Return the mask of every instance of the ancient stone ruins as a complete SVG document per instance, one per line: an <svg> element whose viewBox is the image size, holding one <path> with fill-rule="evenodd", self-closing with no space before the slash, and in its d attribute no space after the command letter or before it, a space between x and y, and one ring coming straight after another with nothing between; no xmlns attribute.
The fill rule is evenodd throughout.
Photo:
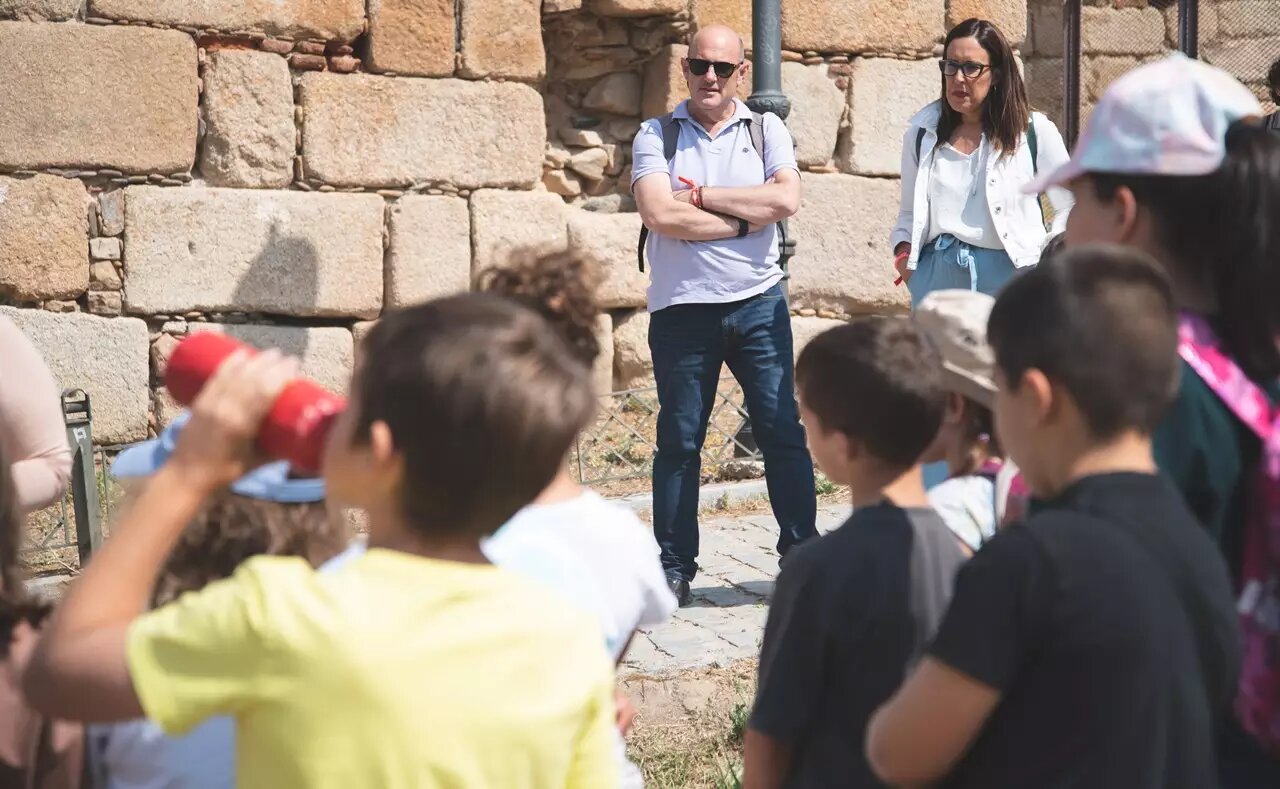
<svg viewBox="0 0 1280 789"><path fill-rule="evenodd" d="M504 261L515 250L576 250L608 271L600 389L621 388L646 379L645 277L636 270L634 248L639 220L627 192L631 140L643 118L665 112L683 97L679 63L688 31L712 22L730 23L751 40L749 0L147 0L0 0L0 87L0 295L2 310L33 337L66 387L85 387L93 397L96 439L108 445L144 438L174 410L158 382L176 338L193 331L220 331L301 354L307 374L341 388L362 330L386 308L467 288L474 270ZM1062 115L1061 5L1053 0L856 0L782 0L783 78L806 189L792 232L799 243L790 289L798 341L843 315L904 309L905 291L892 285L887 236L898 206L897 170L904 122L938 93L937 57L946 26L972 15L991 18L1017 41L1036 103L1056 119ZM1153 0L1088 0L1084 21L1086 103L1122 71L1174 47L1177 11ZM1224 0L1201 9L1202 55L1261 89L1265 64L1280 50L1280 0Z"/></svg>

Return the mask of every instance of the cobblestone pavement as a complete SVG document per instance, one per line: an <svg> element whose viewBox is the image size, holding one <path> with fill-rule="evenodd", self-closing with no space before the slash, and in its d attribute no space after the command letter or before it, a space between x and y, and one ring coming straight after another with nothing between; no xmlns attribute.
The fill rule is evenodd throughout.
<svg viewBox="0 0 1280 789"><path fill-rule="evenodd" d="M741 659L757 656L767 614L767 605L778 569L776 550L777 523L769 512L716 519L705 517L700 519L700 570L693 584L693 602L677 612L670 622L637 634L619 673L654 673L715 664L722 665ZM848 507L828 506L818 509L818 530L824 533L838 526L848 515Z"/></svg>

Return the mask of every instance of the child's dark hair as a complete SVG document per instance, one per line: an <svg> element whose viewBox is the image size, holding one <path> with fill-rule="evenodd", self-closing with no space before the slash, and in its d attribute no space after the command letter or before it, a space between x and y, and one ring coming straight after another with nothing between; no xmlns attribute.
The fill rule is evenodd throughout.
<svg viewBox="0 0 1280 789"><path fill-rule="evenodd" d="M1041 250L1041 255L1037 264L1043 264L1047 262L1062 251L1065 247L1065 233L1058 233L1048 238Z"/></svg>
<svg viewBox="0 0 1280 789"><path fill-rule="evenodd" d="M969 448L961 468L951 470L954 475L961 476L976 473L989 458L1001 458L1004 454L994 430L994 415L990 408L962 394L964 398L964 410L961 435L964 445Z"/></svg>
<svg viewBox="0 0 1280 789"><path fill-rule="evenodd" d="M0 443L0 659L7 657L13 629L21 622L26 622L35 628L49 613L50 607L29 596L26 590L19 562L19 550L22 542L25 519L19 511L8 459L2 443Z"/></svg>
<svg viewBox="0 0 1280 789"><path fill-rule="evenodd" d="M1000 294L988 320L988 340L995 353L996 363L1008 386L1016 392L1027 369L1037 369L1070 393L1095 439L1108 439L1129 428L1152 433L1176 395L1179 379L1176 314L1169 280L1149 257L1135 249L1105 245L1086 245L1066 249L1047 263L1012 280Z"/></svg>
<svg viewBox="0 0 1280 789"><path fill-rule="evenodd" d="M600 309L596 296L598 274L582 260L564 255L537 257L529 256L504 266L486 269L477 277L476 290L496 294L513 300L539 313L558 331L578 357L590 368L600 353L597 325Z"/></svg>
<svg viewBox="0 0 1280 789"><path fill-rule="evenodd" d="M1236 122L1226 133L1226 159L1216 172L1202 176L1171 176L1088 173L1099 199L1110 201L1121 186L1131 189L1138 203L1154 216L1157 237L1171 270L1217 303L1211 318L1227 352L1254 381L1269 381L1280 375L1280 349L1275 341L1280 332L1280 188L1280 137L1255 122Z"/></svg>
<svg viewBox="0 0 1280 789"><path fill-rule="evenodd" d="M153 592L152 606L162 605L189 591L196 591L215 581L230 577L241 563L257 555L298 556L317 566L346 548L348 534L340 518L330 517L323 502L303 503L280 503L250 498L223 491L207 501L201 511L184 530L160 574Z"/></svg>
<svg viewBox="0 0 1280 789"><path fill-rule="evenodd" d="M938 432L945 405L945 387L941 361L930 345L919 335L910 320L904 317L867 317L824 332L806 345L796 363L796 378L804 406L815 414L825 430L836 430L863 443L871 454L895 468L907 469L916 463Z"/></svg>
<svg viewBox="0 0 1280 789"><path fill-rule="evenodd" d="M357 441L367 440L373 422L386 422L404 462L404 482L400 491L402 513L413 527L437 536L490 534L552 482L576 435L591 415L594 402L589 370L545 319L527 307L493 294L471 293L436 300L385 315L365 338L353 386Z"/></svg>

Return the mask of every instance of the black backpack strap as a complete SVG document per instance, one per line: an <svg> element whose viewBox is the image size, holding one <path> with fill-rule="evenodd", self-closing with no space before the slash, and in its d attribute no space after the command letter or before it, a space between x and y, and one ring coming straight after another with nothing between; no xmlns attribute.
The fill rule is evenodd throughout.
<svg viewBox="0 0 1280 789"><path fill-rule="evenodd" d="M1034 114L1030 119L1027 133L1028 145L1032 159L1033 169L1033 174L1038 175L1038 144L1034 118Z"/></svg>
<svg viewBox="0 0 1280 789"><path fill-rule="evenodd" d="M922 144L927 130L923 127L920 127L917 131L915 142L915 157L917 165L920 163L920 159Z"/></svg>
<svg viewBox="0 0 1280 789"><path fill-rule="evenodd" d="M673 160L679 143L679 123L672 113L668 113L658 117L658 128L663 141L664 157L668 164ZM638 268L642 274L645 270L644 255L649 233L647 226L642 225L639 235L637 249Z"/></svg>

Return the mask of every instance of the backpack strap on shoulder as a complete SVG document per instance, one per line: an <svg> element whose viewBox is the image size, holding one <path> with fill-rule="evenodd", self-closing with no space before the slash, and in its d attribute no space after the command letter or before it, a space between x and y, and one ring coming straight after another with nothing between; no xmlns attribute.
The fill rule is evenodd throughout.
<svg viewBox="0 0 1280 789"><path fill-rule="evenodd" d="M750 120L747 121L749 134L752 146L763 162L765 158L764 135L764 118L763 114L752 111Z"/></svg>
<svg viewBox="0 0 1280 789"><path fill-rule="evenodd" d="M1027 135L1028 145L1032 160L1034 174L1038 176L1038 143L1035 125L1034 114L1029 119Z"/></svg>
<svg viewBox="0 0 1280 789"><path fill-rule="evenodd" d="M923 140L927 130L923 127L918 128L915 140L915 157L917 165L920 163L920 159Z"/></svg>
<svg viewBox="0 0 1280 789"><path fill-rule="evenodd" d="M669 166L675 155L679 141L679 121L675 117L673 111L657 117L659 134L662 138L664 157ZM641 273L645 272L644 254L650 230L642 224L639 235L637 249L638 268Z"/></svg>

